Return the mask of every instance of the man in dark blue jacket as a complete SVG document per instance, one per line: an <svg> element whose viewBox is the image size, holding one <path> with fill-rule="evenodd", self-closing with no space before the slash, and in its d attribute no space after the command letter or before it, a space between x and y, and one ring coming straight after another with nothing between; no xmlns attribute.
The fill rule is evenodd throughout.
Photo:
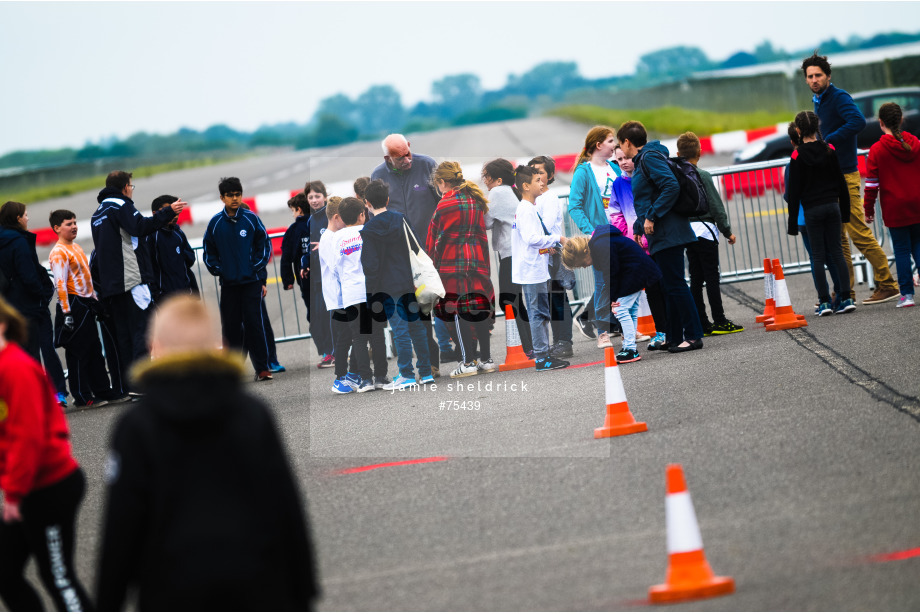
<svg viewBox="0 0 920 614"><path fill-rule="evenodd" d="M91 262L94 288L111 318L110 327L117 355L110 360L110 369L115 367L111 360L117 360L117 369L121 375L121 382L127 382L130 363L148 354L145 336L148 310L152 298L149 288L142 278L141 264L135 251L141 238L165 226L180 213L186 203L178 199L149 218L141 215L137 210L132 199L134 186L131 182L132 174L124 171L113 171L107 176L106 187L97 195L98 207L91 218L94 247Z"/></svg>
<svg viewBox="0 0 920 614"><path fill-rule="evenodd" d="M893 300L900 296L900 291L890 272L887 257L864 220L863 202L860 193L860 178L857 162L857 136L866 125L866 120L850 95L830 82L831 68L826 56L818 56L816 52L802 62L802 71L813 94L814 110L820 121L820 129L825 141L834 146L850 194L850 222L842 224L841 238L844 256L849 271L850 283L850 298L855 301L855 279L850 250L850 238L872 266L875 274L875 292L862 304L875 304Z"/></svg>
<svg viewBox="0 0 920 614"><path fill-rule="evenodd" d="M154 300L159 303L170 294L178 293L199 295L199 288L192 268L196 260L195 252L191 247L186 236L174 219L165 227L145 237L148 250L152 275L150 286ZM152 209L154 213L178 199L174 196L163 195L153 200Z"/></svg>
<svg viewBox="0 0 920 614"><path fill-rule="evenodd" d="M238 177L221 178L219 189L224 209L213 217L209 223L203 238L203 261L210 273L219 278L221 286L220 309L223 335L230 347L248 350L258 381L272 380L268 362L269 349L265 338L261 304L265 292L259 275L268 262L271 252L266 230L260 219L251 211L242 207L242 186Z"/></svg>

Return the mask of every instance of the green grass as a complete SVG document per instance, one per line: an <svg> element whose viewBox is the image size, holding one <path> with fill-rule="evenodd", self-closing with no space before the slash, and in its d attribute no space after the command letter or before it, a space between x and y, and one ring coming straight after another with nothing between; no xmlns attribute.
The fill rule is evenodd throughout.
<svg viewBox="0 0 920 614"><path fill-rule="evenodd" d="M0 194L0 203L11 200L28 204L56 198L68 196L88 190L100 190L105 184L106 175L99 175L80 179L50 184L15 193L5 194ZM210 157L192 160L178 161L138 167L131 169L134 178L145 178L162 173L179 170L202 167L240 159L247 156L236 156L224 158L216 158Z"/></svg>
<svg viewBox="0 0 920 614"><path fill-rule="evenodd" d="M634 110L612 109L589 105L569 105L552 110L548 113L588 125L607 125L617 129L624 121L637 120L643 123L652 135L676 136L689 130L700 136L705 136L726 131L754 129L791 121L792 117L789 113L776 113L761 111L746 113L721 113L706 111L689 110L675 107L663 107L655 109Z"/></svg>

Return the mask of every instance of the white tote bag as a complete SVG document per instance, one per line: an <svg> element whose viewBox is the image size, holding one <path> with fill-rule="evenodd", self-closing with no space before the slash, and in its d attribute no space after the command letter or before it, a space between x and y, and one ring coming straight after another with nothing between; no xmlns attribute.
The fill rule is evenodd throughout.
<svg viewBox="0 0 920 614"><path fill-rule="evenodd" d="M416 298L422 313L429 314L436 304L438 300L445 297L446 291L431 258L427 255L406 222L404 220L404 231L406 238L412 272ZM418 248L418 254L413 249L409 237L410 233Z"/></svg>

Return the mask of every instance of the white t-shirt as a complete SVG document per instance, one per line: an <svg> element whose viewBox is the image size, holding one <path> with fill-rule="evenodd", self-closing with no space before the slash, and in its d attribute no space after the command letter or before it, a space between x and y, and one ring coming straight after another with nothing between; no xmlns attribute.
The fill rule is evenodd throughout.
<svg viewBox="0 0 920 614"><path fill-rule="evenodd" d="M602 166L597 165L592 162L589 163L594 175L602 200L605 211L609 208L609 204L612 192L612 184L617 176L609 164L605 161Z"/></svg>
<svg viewBox="0 0 920 614"><path fill-rule="evenodd" d="M550 233L562 235L564 208L563 202L558 195L551 191L547 191L536 199L535 208L537 212L541 217L543 221Z"/></svg>
<svg viewBox="0 0 920 614"><path fill-rule="evenodd" d="M367 302L365 279L361 257L363 242L360 232L364 225L358 225L344 228L336 233L335 264L336 273L340 282L343 308Z"/></svg>
<svg viewBox="0 0 920 614"><path fill-rule="evenodd" d="M549 271L549 250L561 239L559 234L545 234L536 210L535 205L523 199L519 204L516 212L512 235L512 282L519 284L531 284L547 282L550 278Z"/></svg>
<svg viewBox="0 0 920 614"><path fill-rule="evenodd" d="M341 289L334 266L335 262L336 232L327 227L322 231L318 247L318 252L320 264L322 281L322 291L327 310L343 309Z"/></svg>

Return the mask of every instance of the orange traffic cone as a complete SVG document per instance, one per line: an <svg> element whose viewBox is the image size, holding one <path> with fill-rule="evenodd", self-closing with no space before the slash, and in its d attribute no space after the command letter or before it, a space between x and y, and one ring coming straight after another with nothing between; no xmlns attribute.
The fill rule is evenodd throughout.
<svg viewBox="0 0 920 614"><path fill-rule="evenodd" d="M527 368L535 366L535 359L528 359L523 350L520 336L515 318L513 309L511 305L505 305L505 312L506 334L506 358L504 363L500 365L499 370L501 372Z"/></svg>
<svg viewBox="0 0 920 614"><path fill-rule="evenodd" d="M653 338L657 333L655 323L650 311L645 291L643 290L640 295L639 304L637 326L637 332L641 335L646 335Z"/></svg>
<svg viewBox="0 0 920 614"><path fill-rule="evenodd" d="M765 308L763 313L755 318L755 321L759 323L766 323L766 320L773 319L775 312L774 281L771 260L765 257L764 262L764 280L765 302Z"/></svg>
<svg viewBox="0 0 920 614"><path fill-rule="evenodd" d="M777 258L772 261L772 266L774 278L774 291L776 303L775 312L773 323L766 323L766 330L770 331L783 330L807 326L807 322L804 316L794 312L790 300L787 286L784 278L782 266Z"/></svg>
<svg viewBox="0 0 920 614"><path fill-rule="evenodd" d="M647 431L647 424L643 422L637 422L629 410L625 392L617 365L615 350L611 348L605 348L605 374L606 416L604 426L595 429L594 438L604 438L625 435Z"/></svg>
<svg viewBox="0 0 920 614"><path fill-rule="evenodd" d="M669 603L714 597L734 593L735 581L730 577L718 577L714 575L705 557L701 535L690 495L686 485L682 468L679 464L671 464L666 469L667 490L666 495L666 518L669 561L665 584L652 586L649 590L649 600L653 603Z"/></svg>

